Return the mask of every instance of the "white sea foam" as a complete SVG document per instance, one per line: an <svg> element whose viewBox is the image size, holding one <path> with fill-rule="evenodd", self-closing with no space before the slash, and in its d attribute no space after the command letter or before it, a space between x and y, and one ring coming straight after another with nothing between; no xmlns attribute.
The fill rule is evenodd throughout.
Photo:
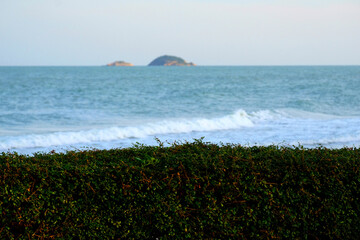
<svg viewBox="0 0 360 240"><path fill-rule="evenodd" d="M285 109L280 110L265 110L248 113L241 109L232 114L216 118L207 118L166 120L125 127L114 127L98 129L56 132L50 133L0 137L0 152L7 151L16 151L30 154L39 151L50 151L54 149L67 149L87 147L104 148L111 148L119 146L128 146L137 141L149 144L154 144L154 136L159 137L163 141L170 140L190 140L194 138L206 137L206 141L214 142L235 143L255 145L267 145L274 144L295 146L299 144L308 147L315 147L321 145L330 147L355 146L360 146L360 117L341 117L294 110Z"/></svg>
<svg viewBox="0 0 360 240"><path fill-rule="evenodd" d="M239 110L232 114L218 118L208 119L204 118L200 119L185 119L177 121L164 121L145 124L141 126L127 127L114 127L103 129L96 129L84 131L72 132L59 132L44 134L34 134L30 135L0 138L0 151L16 149L29 148L46 147L84 143L113 141L117 140L131 138L143 138L148 136L152 136L166 134L171 134L195 132L202 132L235 129L246 127L252 127L254 124L248 114L244 110Z"/></svg>
<svg viewBox="0 0 360 240"><path fill-rule="evenodd" d="M335 137L316 139L318 140L307 140L299 142L294 142L287 144L295 146L299 144L306 146L318 146L337 147L359 147L360 145L360 134L356 136L351 136L351 135Z"/></svg>

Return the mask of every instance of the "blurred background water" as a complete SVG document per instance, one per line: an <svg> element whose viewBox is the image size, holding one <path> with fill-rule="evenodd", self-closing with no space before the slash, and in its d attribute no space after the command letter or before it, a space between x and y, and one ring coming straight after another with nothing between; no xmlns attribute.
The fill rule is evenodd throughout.
<svg viewBox="0 0 360 240"><path fill-rule="evenodd" d="M315 147L322 146L335 148L360 146L360 66L282 66L204 67L196 67L0 67L0 152L15 151L24 154L31 154L37 152L61 151L93 148L106 149L120 147L128 147L137 142L149 145L157 144L155 137L163 141L181 141L204 137L204 141L216 143L230 143L246 145L268 145L272 144L289 146L301 144L306 147Z"/></svg>

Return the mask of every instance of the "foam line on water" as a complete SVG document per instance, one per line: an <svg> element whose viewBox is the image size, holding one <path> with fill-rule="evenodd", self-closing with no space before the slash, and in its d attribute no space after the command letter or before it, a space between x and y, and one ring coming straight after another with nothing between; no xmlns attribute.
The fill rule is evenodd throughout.
<svg viewBox="0 0 360 240"><path fill-rule="evenodd" d="M298 142L293 142L290 144L288 145L293 145L295 146L299 144L300 143L301 145L320 146L326 146L337 145L345 147L345 146L349 147L356 146L360 146L359 144L360 142L360 135L356 136L352 136L348 135L349 136L344 136L334 137L326 139L311 140L307 140Z"/></svg>
<svg viewBox="0 0 360 240"><path fill-rule="evenodd" d="M141 126L131 127L114 127L103 129L96 129L84 131L72 132L58 132L46 134L37 134L12 137L0 138L0 150L4 151L13 149L22 148L47 147L54 146L78 144L80 143L103 142L129 138L143 138L148 136L152 136L164 134L171 134L195 132L217 131L221 130L236 129L244 127L252 127L254 124L248 114L243 110L238 110L232 114L217 118L208 119L204 118L198 119L186 119L175 121L164 121L153 123L149 123Z"/></svg>

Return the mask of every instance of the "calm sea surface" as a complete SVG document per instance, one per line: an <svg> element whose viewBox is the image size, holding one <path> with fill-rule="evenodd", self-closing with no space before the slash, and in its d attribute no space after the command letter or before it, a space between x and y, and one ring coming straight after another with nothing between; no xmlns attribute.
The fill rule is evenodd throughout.
<svg viewBox="0 0 360 240"><path fill-rule="evenodd" d="M137 142L149 145L157 145L155 138L171 142L197 139L203 137L205 142L242 144L248 146L277 144L275 145L315 147L322 146L335 148L360 146L360 66L315 66L311 67L0 67L0 152L15 151L24 154L31 154L35 152L61 151L92 148L105 149L131 146Z"/></svg>

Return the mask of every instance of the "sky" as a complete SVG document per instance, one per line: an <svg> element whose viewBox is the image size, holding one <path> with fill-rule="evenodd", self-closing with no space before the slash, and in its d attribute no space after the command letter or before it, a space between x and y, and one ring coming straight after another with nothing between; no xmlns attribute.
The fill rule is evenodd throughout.
<svg viewBox="0 0 360 240"><path fill-rule="evenodd" d="M116 0L0 0L0 66L98 66L117 60L123 60L138 65L146 65L155 58L165 54L178 56L200 65L360 65L360 0L194 0L134 0L130 1Z"/></svg>

